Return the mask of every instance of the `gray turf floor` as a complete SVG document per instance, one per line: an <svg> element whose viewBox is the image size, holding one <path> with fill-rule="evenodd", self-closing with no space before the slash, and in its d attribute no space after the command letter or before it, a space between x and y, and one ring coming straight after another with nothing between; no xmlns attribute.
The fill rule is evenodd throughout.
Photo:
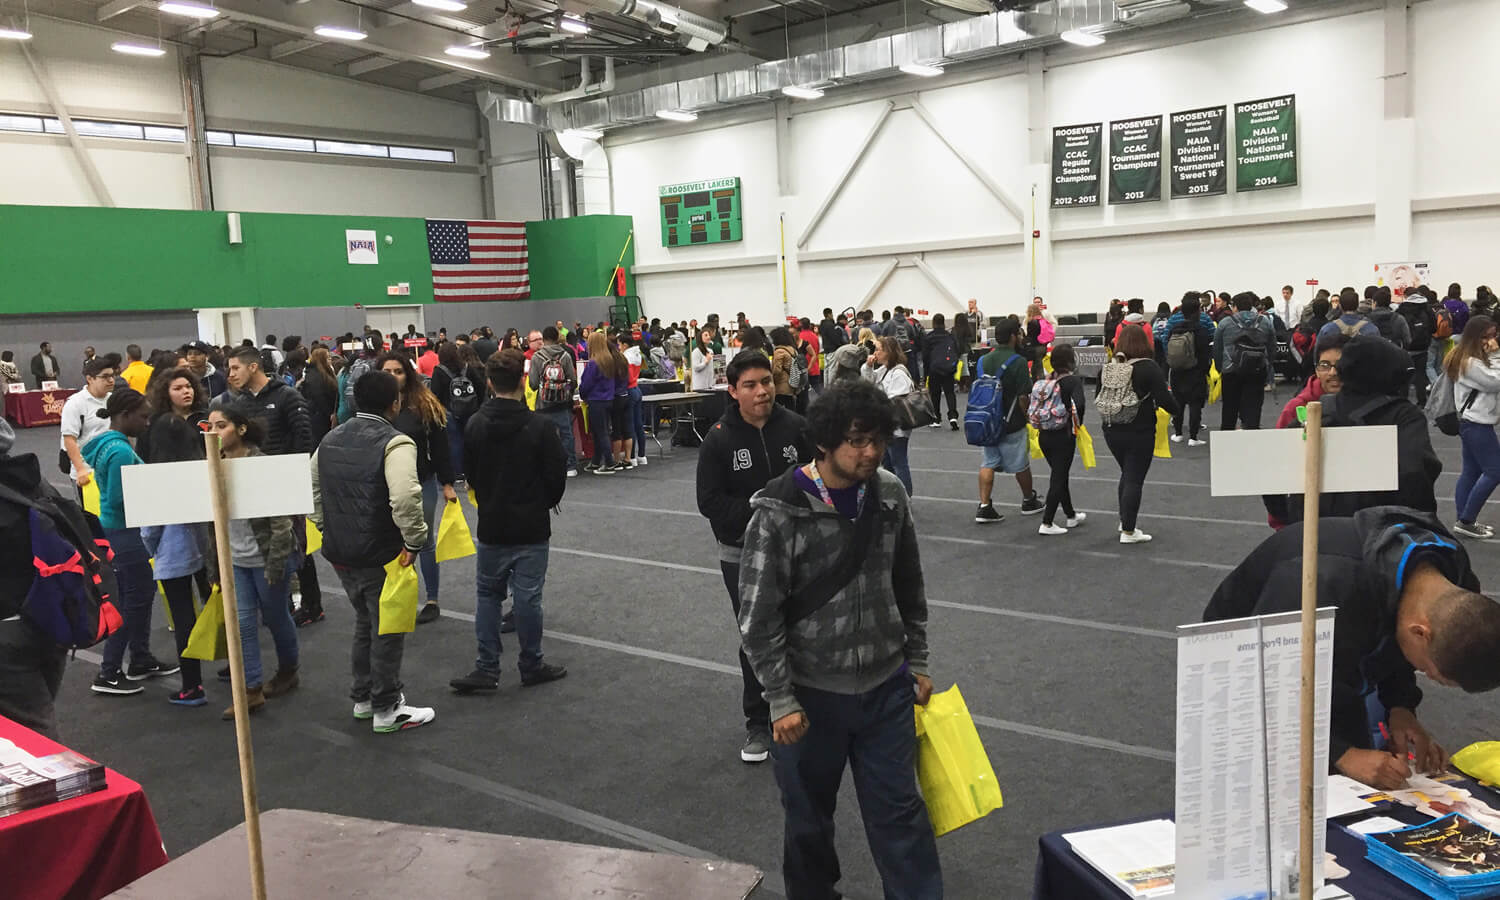
<svg viewBox="0 0 1500 900"><path fill-rule="evenodd" d="M473 664L474 574L469 560L443 564L444 617L408 639L404 672L410 701L438 708L436 723L413 732L378 736L349 717L347 659L352 616L325 564L327 621L301 630L302 688L252 718L262 807L296 807L409 823L721 857L756 865L768 873L766 896L779 894L781 814L771 770L739 763L737 638L708 527L695 511L693 449L662 458L652 443L650 466L629 473L572 479L554 530L545 599L547 659L568 665L567 680L523 691L511 667L497 696L456 697L445 686ZM1099 468L1074 471L1073 497L1091 518L1066 537L1038 536L1039 517L1020 517L1014 480L1000 479L995 497L1007 521L986 527L973 523L977 452L945 428L918 432L911 447L917 522L928 588L933 674L939 690L957 682L964 692L1006 796L1005 808L938 841L950 898L1029 897L1038 836L1045 831L1172 809L1175 655L1170 629L1195 620L1222 574L1268 533L1258 499L1209 497L1207 449L1172 445L1174 457L1152 465L1141 524L1156 541L1125 547L1115 541L1115 467L1099 438ZM132 698L101 697L87 690L96 668L81 659L70 664L59 709L64 742L143 783L171 855L181 854L242 821L233 727L218 718L230 692L208 674L209 707L179 710L164 701L175 677ZM1500 734L1496 701L1433 687L1421 716L1449 750ZM845 889L851 898L880 896L847 778L837 819ZM1459 455L1456 441L1438 435L1443 515L1450 516ZM49 428L20 433L18 451L36 450L50 470L57 432ZM1469 545L1483 582L1500 580L1494 544ZM152 648L165 659L173 647L158 604ZM265 666L274 670L274 649L263 631ZM507 667L516 646L506 637Z"/></svg>

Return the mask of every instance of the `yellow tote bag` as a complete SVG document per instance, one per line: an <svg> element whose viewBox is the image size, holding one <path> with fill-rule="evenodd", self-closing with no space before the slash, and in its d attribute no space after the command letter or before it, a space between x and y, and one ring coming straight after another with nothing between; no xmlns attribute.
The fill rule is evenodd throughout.
<svg viewBox="0 0 1500 900"><path fill-rule="evenodd" d="M1028 446L1031 459L1043 459L1044 455L1041 449L1039 441L1039 430L1033 426L1027 425L1028 442Z"/></svg>
<svg viewBox="0 0 1500 900"><path fill-rule="evenodd" d="M399 557L385 565L385 580L379 600L379 622L378 635L414 632L418 607L418 576L415 566L400 566Z"/></svg>
<svg viewBox="0 0 1500 900"><path fill-rule="evenodd" d="M215 586L203 609L199 614L191 632L182 656L207 661L223 660L228 658L227 640L224 622L223 600L219 586Z"/></svg>
<svg viewBox="0 0 1500 900"><path fill-rule="evenodd" d="M1490 741L1480 741L1472 744L1454 753L1451 758L1452 764L1461 771L1488 785L1500 784L1500 742Z"/></svg>
<svg viewBox="0 0 1500 900"><path fill-rule="evenodd" d="M1083 425L1079 425L1076 434L1076 444L1079 455L1085 469L1090 469L1096 467L1097 463L1091 434L1087 430Z"/></svg>
<svg viewBox="0 0 1500 900"><path fill-rule="evenodd" d="M101 508L100 493L96 477L91 477L89 481L81 490L84 510L96 516L101 515Z"/></svg>
<svg viewBox="0 0 1500 900"><path fill-rule="evenodd" d="M1171 454L1169 441L1170 415L1158 407L1156 411L1156 423L1154 457L1171 459Z"/></svg>
<svg viewBox="0 0 1500 900"><path fill-rule="evenodd" d="M1208 404L1212 404L1216 403L1220 400L1222 391L1221 377L1217 369L1216 364L1211 364L1210 371L1208 377Z"/></svg>
<svg viewBox="0 0 1500 900"><path fill-rule="evenodd" d="M474 555L476 550L466 519L458 502L445 503L442 517L438 527L435 556L438 563Z"/></svg>
<svg viewBox="0 0 1500 900"><path fill-rule="evenodd" d="M323 543L323 538L319 530L309 518L306 522L306 554L310 556L316 553L321 547Z"/></svg>
<svg viewBox="0 0 1500 900"><path fill-rule="evenodd" d="M961 358L958 362L954 376L954 380L957 382L962 380L964 370L967 359Z"/></svg>
<svg viewBox="0 0 1500 900"><path fill-rule="evenodd" d="M956 685L946 691L932 694L928 706L915 708L917 739L917 768L919 781L935 834L939 836L979 819L1003 806L1003 797L994 772L962 695Z"/></svg>

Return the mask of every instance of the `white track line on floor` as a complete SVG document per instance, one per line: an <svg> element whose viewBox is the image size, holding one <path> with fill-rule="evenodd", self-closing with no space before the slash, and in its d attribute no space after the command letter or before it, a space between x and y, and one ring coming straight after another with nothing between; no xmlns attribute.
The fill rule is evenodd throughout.
<svg viewBox="0 0 1500 900"><path fill-rule="evenodd" d="M1140 518L1149 520L1156 519L1210 524L1261 528L1269 531L1269 527L1264 520L1241 520L1152 513L1144 511L1138 514ZM912 500L931 502L959 503L973 506L977 505L976 500L968 498L954 498L917 495ZM1086 508L1075 508L1089 514L1110 517L1118 517L1118 511ZM1017 510L1020 504L995 502L994 506Z"/></svg>

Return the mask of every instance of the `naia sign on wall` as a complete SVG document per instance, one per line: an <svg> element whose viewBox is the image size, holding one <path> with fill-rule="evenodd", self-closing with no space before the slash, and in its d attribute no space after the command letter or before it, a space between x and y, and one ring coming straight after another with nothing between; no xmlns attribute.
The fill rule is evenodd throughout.
<svg viewBox="0 0 1500 900"><path fill-rule="evenodd" d="M349 264L378 264L378 257L376 233L374 230L346 230L346 239L347 259Z"/></svg>

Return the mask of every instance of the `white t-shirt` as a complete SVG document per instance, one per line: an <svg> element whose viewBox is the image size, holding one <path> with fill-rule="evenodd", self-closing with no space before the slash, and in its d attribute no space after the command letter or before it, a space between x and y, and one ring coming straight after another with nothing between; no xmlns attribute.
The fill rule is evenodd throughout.
<svg viewBox="0 0 1500 900"><path fill-rule="evenodd" d="M61 428L60 447L64 447L61 439L67 436L74 436L78 441L80 451L92 439L109 428L109 419L97 416L96 412L105 408L108 398L96 398L85 389L72 394L65 402L61 414ZM70 471L70 476L76 475L76 471Z"/></svg>

